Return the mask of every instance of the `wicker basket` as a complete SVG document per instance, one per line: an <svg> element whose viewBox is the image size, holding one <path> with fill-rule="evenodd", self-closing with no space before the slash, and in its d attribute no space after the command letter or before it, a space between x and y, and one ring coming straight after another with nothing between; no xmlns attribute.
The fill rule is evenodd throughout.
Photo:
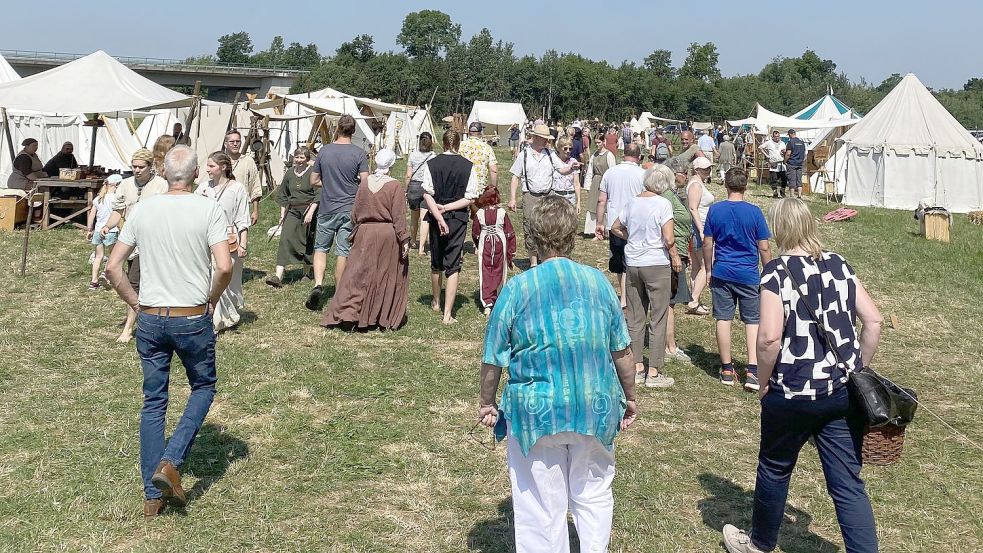
<svg viewBox="0 0 983 553"><path fill-rule="evenodd" d="M868 428L864 435L862 449L862 459L864 464L879 466L886 466L894 464L900 460L904 444L905 428L892 425L887 425L882 427Z"/></svg>
<svg viewBox="0 0 983 553"><path fill-rule="evenodd" d="M80 179L81 173L80 169L76 168L61 168L59 171L59 179L62 180L75 181Z"/></svg>

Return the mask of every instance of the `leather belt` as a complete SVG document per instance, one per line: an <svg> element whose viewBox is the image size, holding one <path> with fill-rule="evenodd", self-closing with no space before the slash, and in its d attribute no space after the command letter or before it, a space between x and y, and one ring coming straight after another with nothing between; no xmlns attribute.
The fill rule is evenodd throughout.
<svg viewBox="0 0 983 553"><path fill-rule="evenodd" d="M564 196L576 194L574 190L565 191L567 190L554 190L554 193L560 195L564 195Z"/></svg>
<svg viewBox="0 0 983 553"><path fill-rule="evenodd" d="M541 192L536 192L527 190L525 193L527 193L535 197L541 197L549 195L552 191L553 190L549 190Z"/></svg>
<svg viewBox="0 0 983 553"><path fill-rule="evenodd" d="M186 317L204 315L207 311L207 305L203 305L191 307L149 307L140 305L140 312L145 313L150 315L172 317Z"/></svg>

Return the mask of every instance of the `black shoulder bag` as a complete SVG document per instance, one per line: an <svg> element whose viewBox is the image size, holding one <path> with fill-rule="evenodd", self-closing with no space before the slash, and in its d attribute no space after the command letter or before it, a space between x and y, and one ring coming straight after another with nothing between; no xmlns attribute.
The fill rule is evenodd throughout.
<svg viewBox="0 0 983 553"><path fill-rule="evenodd" d="M872 428L891 426L903 428L912 421L917 407L917 396L913 390L901 387L867 367L863 367L857 370L850 370L842 359L833 339L829 335L829 331L822 321L819 310L814 311L806 301L805 287L799 283L780 255L778 261L807 307L811 318L818 326L820 338L834 355L837 363L848 376L847 387L852 400L862 409L867 427ZM817 263L821 275L824 271L824 264L821 259ZM820 309L823 303L821 287L820 289Z"/></svg>

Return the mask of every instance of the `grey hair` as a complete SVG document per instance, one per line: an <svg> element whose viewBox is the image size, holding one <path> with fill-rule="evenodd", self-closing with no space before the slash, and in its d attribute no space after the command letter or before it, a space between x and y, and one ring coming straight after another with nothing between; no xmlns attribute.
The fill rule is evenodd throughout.
<svg viewBox="0 0 983 553"><path fill-rule="evenodd" d="M666 161L665 166L669 168L673 173L686 173L688 170L688 165L682 158L676 157L672 157Z"/></svg>
<svg viewBox="0 0 983 553"><path fill-rule="evenodd" d="M182 184L189 185L193 183L198 169L198 162L195 152L187 146L180 145L172 148L168 151L164 159L164 175L169 185Z"/></svg>
<svg viewBox="0 0 983 553"><path fill-rule="evenodd" d="M671 187L674 187L675 181L675 173L669 169L664 165L656 164L646 172L643 183L646 190L655 194L661 194Z"/></svg>
<svg viewBox="0 0 983 553"><path fill-rule="evenodd" d="M576 242L577 220L576 209L566 199L553 195L547 195L532 211L529 224L528 237L541 260L553 256L569 257L573 250Z"/></svg>

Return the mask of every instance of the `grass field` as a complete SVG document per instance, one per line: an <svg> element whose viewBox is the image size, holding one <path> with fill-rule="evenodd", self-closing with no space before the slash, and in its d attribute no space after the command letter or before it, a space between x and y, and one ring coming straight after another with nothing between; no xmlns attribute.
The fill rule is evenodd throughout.
<svg viewBox="0 0 983 553"><path fill-rule="evenodd" d="M22 233L0 235L0 271L6 278L0 298L0 551L152 551L511 552L510 495L503 446L488 452L469 438L477 403L477 380L484 319L475 303L475 257L465 257L456 326L445 327L430 309L429 261L412 253L409 324L399 331L367 334L326 331L317 326L319 315L302 308L310 284L304 280L275 291L262 284L273 265L276 243L254 234L247 263L245 322L218 339L219 394L183 472L192 499L185 513L171 513L144 524L138 463L141 372L133 345L114 344L124 310L115 293L86 291L89 249L78 230L33 233L26 278L17 277ZM675 388L639 391L640 420L617 440L616 508L612 552L721 551L719 531L725 522L749 526L758 438L756 398L717 382L711 319L682 315L678 332L695 365L668 364ZM983 229L957 216L951 245L918 238L916 223L907 212L864 209L855 221L821 226L826 245L850 259L883 312L897 317L898 328L886 326L875 368L918 391L925 404L978 443L983 443L981 393L983 386ZM923 411L909 429L902 464L864 469L884 552L983 551L983 455ZM814 449L804 449L794 478L779 548L786 552L842 552L842 542ZM182 369L175 365L168 429L172 429L189 393ZM574 258L589 265L606 266L606 245L585 239L577 244ZM276 205L265 201L259 230L275 225ZM752 187L752 202L769 204L763 187ZM829 209L819 198L810 201L817 215ZM739 339L735 359L746 360Z"/></svg>

